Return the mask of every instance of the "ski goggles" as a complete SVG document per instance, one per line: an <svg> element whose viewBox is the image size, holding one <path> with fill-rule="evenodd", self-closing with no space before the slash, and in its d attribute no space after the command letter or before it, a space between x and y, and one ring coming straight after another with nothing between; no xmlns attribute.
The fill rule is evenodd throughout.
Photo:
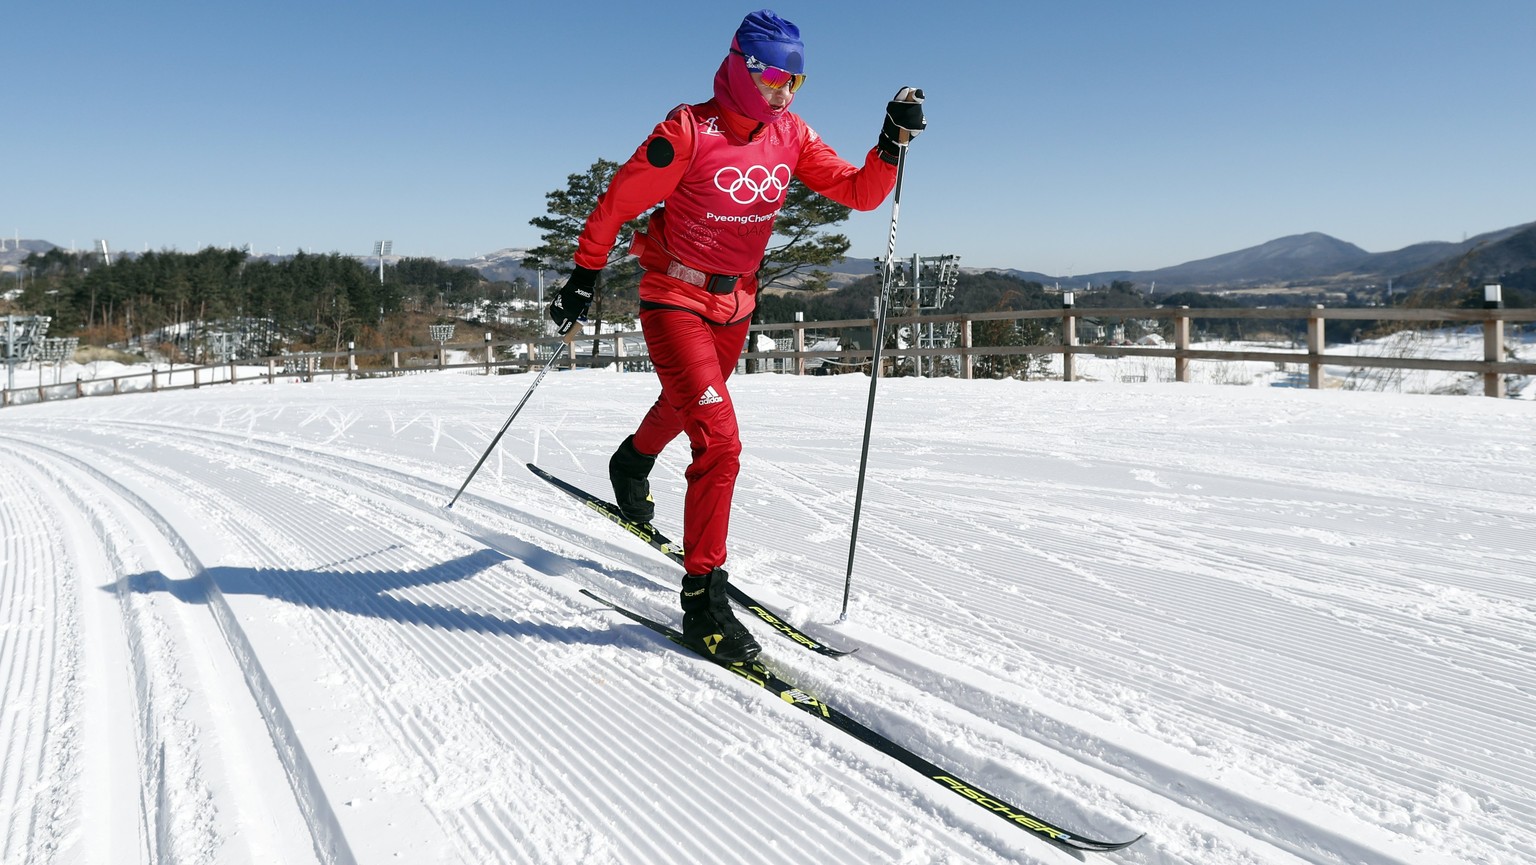
<svg viewBox="0 0 1536 865"><path fill-rule="evenodd" d="M758 73L763 83L773 89L781 89L787 86L791 93L796 92L804 83L806 76L802 73L793 73L781 68L764 63L753 56L732 48L731 53L743 57L749 72Z"/></svg>

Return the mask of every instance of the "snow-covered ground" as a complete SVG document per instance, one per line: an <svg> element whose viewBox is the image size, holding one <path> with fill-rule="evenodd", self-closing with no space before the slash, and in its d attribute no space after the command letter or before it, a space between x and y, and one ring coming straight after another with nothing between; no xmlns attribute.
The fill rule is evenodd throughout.
<svg viewBox="0 0 1536 865"><path fill-rule="evenodd" d="M434 372L393 380L223 387L0 409L0 862L840 862L1081 862L580 595L582 587L675 621L676 568L525 471L525 460L602 492L607 457L656 395L652 375L584 371L549 374L454 510L443 507L533 378ZM767 658L785 677L985 790L1092 836L1147 836L1125 852L1085 858L1162 865L1528 863L1536 859L1536 423L1530 401L1202 385L884 379L880 385L849 622L838 625L867 378L760 375L732 379L746 443L732 526L732 578L818 636L862 648L841 660L817 657L759 627ZM660 524L678 527L687 448L680 441L663 454L653 479Z"/></svg>
<svg viewBox="0 0 1536 865"><path fill-rule="evenodd" d="M1405 358L1431 358L1444 361L1482 361L1484 348L1481 325L1428 331L1403 331L1387 337L1327 345L1325 355ZM1403 370L1327 363L1324 367L1324 387L1390 393L1458 395L1483 395L1483 382L1479 374L1430 370ZM1270 361L1194 361L1190 366L1192 383L1237 386L1284 387L1308 387L1308 370L1303 364L1280 364ZM1176 381L1173 358L1145 357L1099 357L1090 353L1076 356L1076 376L1089 380L1129 383ZM1306 353L1306 344L1209 341L1193 344L1194 349L1213 351L1263 351ZM1506 348L1525 360L1536 358L1536 327L1512 324L1506 332ZM1529 376L1507 377L1506 390L1511 398L1536 399L1536 385ZM1050 358L1050 370L1060 376L1060 357Z"/></svg>

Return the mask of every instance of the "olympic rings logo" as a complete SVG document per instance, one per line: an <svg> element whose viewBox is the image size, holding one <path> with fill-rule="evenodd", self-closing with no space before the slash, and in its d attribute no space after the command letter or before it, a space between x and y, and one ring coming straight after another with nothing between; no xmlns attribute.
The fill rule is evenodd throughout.
<svg viewBox="0 0 1536 865"><path fill-rule="evenodd" d="M791 178L791 171L787 165L780 163L770 170L762 165L754 165L745 170L732 166L721 168L714 177L714 183L718 189L729 194L736 203L744 205L751 204L759 200L770 203L781 200Z"/></svg>

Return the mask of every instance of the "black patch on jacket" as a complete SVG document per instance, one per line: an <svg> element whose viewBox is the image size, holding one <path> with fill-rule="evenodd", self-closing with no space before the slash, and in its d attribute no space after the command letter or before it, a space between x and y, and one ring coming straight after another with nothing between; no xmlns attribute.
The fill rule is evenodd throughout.
<svg viewBox="0 0 1536 865"><path fill-rule="evenodd" d="M657 168L664 168L671 164L675 155L674 149L670 142L661 136L656 136L651 139L646 148L646 156L650 165Z"/></svg>

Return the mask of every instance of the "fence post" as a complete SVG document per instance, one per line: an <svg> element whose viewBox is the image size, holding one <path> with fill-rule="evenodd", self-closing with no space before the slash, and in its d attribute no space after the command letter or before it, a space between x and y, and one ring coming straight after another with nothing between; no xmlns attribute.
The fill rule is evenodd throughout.
<svg viewBox="0 0 1536 865"><path fill-rule="evenodd" d="M1073 312L1074 293L1066 290L1062 295L1063 317L1062 343L1063 355L1063 380L1067 382L1074 381L1074 360L1073 347L1077 344L1076 331L1076 317Z"/></svg>
<svg viewBox="0 0 1536 865"><path fill-rule="evenodd" d="M1174 318L1175 367L1176 371L1176 381L1187 384L1190 380L1190 359L1186 353L1190 350L1191 330L1191 318L1187 311L1191 308L1187 305L1180 307Z"/></svg>
<svg viewBox="0 0 1536 865"><path fill-rule="evenodd" d="M399 358L399 351L394 349L391 354L390 370L392 374L398 373L400 369Z"/></svg>
<svg viewBox="0 0 1536 865"><path fill-rule="evenodd" d="M235 361L232 359L229 364L230 374L230 378L229 380L232 385L237 383L238 381L237 369Z"/></svg>
<svg viewBox="0 0 1536 865"><path fill-rule="evenodd" d="M870 373L874 374L876 354L875 349L877 344L883 352L884 344L884 331L876 326L878 319L873 317L869 321L869 329L871 336L871 357L868 361ZM880 366L882 372L887 364L891 362L890 357L881 357ZM892 367L894 373L894 365Z"/></svg>
<svg viewBox="0 0 1536 865"><path fill-rule="evenodd" d="M348 341L348 380L355 379L358 368L355 353L355 341Z"/></svg>
<svg viewBox="0 0 1536 865"><path fill-rule="evenodd" d="M484 335L485 349L485 374L488 378L492 374L493 352L492 333L487 331Z"/></svg>
<svg viewBox="0 0 1536 865"><path fill-rule="evenodd" d="M973 333L972 320L967 316L962 316L960 325L961 351L960 376L964 380L971 380L974 376L974 357L971 351L973 347Z"/></svg>
<svg viewBox="0 0 1536 865"><path fill-rule="evenodd" d="M275 383L276 367L274 358L268 358L267 363L267 377L269 385Z"/></svg>
<svg viewBox="0 0 1536 865"><path fill-rule="evenodd" d="M151 374L151 392L154 393L158 391L158 370L152 367Z"/></svg>
<svg viewBox="0 0 1536 865"><path fill-rule="evenodd" d="M75 383L76 395L77 398L83 398L85 394L84 393L83 383L78 375Z"/></svg>
<svg viewBox="0 0 1536 865"><path fill-rule="evenodd" d="M1324 305L1318 304L1309 312L1307 324L1309 362L1308 367L1309 389L1321 389L1324 384L1324 374L1322 366L1318 358L1324 353Z"/></svg>
<svg viewBox="0 0 1536 865"><path fill-rule="evenodd" d="M792 325L792 349L796 354L794 369L794 375L801 376L806 374L807 359L803 356L805 350L805 325L802 312L796 312L796 317Z"/></svg>
<svg viewBox="0 0 1536 865"><path fill-rule="evenodd" d="M1483 322L1484 361L1495 363L1504 361L1504 319L1497 317L1497 312L1490 312L1490 317ZM1504 376L1497 372L1488 372L1483 375L1485 397L1503 398L1505 394ZM1485 293L1484 308L1491 311L1502 308L1501 284L1485 284L1484 289Z"/></svg>

